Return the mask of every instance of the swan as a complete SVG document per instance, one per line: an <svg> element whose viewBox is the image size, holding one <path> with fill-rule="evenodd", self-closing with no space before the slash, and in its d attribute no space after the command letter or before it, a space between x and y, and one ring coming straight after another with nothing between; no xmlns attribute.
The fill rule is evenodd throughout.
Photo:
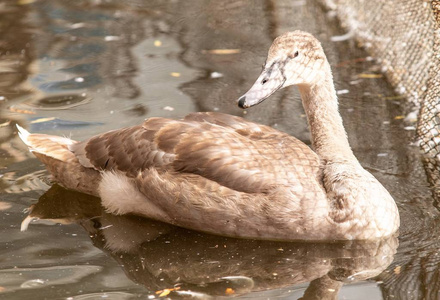
<svg viewBox="0 0 440 300"><path fill-rule="evenodd" d="M258 239L292 241L368 240L382 238L394 234L400 226L398 209L392 197L379 181L362 167L351 150L340 114L330 66L319 41L309 33L294 30L277 37L271 46L261 74L248 92L237 100L239 107L248 108L261 102L278 90L291 85L298 86L310 129L313 150L296 138L267 126L251 122L239 117L215 112L192 113L180 120L152 117L139 125L107 132L84 141L75 141L69 138L40 134L32 134L18 126L20 137L34 155L44 163L56 182L67 188L100 197L103 205L108 212L115 214L135 214L187 228L224 236Z"/></svg>

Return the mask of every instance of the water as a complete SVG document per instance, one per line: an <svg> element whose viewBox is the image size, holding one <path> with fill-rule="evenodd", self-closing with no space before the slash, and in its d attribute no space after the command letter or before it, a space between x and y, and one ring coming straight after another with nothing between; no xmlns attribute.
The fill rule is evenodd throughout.
<svg viewBox="0 0 440 300"><path fill-rule="evenodd" d="M404 100L397 97L380 75L379 68L353 41L332 42L330 37L345 34L334 20L311 1L124 1L22 1L0 4L0 208L3 212L0 221L0 297L7 299L132 299L235 296L251 299L279 298L284 299L336 297L343 299L437 299L439 289L438 273L439 220L417 149L409 145L414 132L404 129ZM331 63L340 100L340 110L354 151L364 167L374 174L389 190L398 204L402 224L399 237L379 242L357 242L337 244L276 243L230 239L193 232L135 217L117 217L103 212L98 199L52 186L44 168L17 138L15 124L19 124L33 132L64 135L80 140L101 132L139 123L150 116L181 117L192 111L218 111L238 115L285 131L308 143L309 137L298 93L294 88L282 90L260 105L244 112L236 107L235 100L249 88L259 73L271 41L279 34L292 29L302 29L311 32L321 40ZM29 206L39 221L30 223L27 231L19 232Z"/></svg>

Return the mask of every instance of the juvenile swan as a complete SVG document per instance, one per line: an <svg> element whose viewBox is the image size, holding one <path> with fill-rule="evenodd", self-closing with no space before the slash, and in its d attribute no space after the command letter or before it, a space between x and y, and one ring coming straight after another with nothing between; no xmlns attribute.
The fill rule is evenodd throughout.
<svg viewBox="0 0 440 300"><path fill-rule="evenodd" d="M341 240L381 238L392 234L399 228L399 214L394 200L383 186L369 173L361 167L350 148L340 115L330 67L320 43L307 32L296 31L286 33L276 39L270 48L263 71L249 91L238 100L238 106L245 108L258 104L279 89L292 85L298 86L310 127L314 151L295 138L269 127L250 122L238 117L217 113L193 113L180 120L150 118L140 125L108 132L80 142L65 138L40 134L31 134L19 126L19 135L30 149L45 165L56 181L67 188L101 197L103 206L113 214L136 214L196 230L227 236L275 240Z"/></svg>

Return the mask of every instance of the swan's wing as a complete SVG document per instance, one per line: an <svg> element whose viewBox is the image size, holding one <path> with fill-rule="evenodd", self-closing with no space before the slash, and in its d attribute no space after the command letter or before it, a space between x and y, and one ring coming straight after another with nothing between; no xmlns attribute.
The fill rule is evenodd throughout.
<svg viewBox="0 0 440 300"><path fill-rule="evenodd" d="M130 177L134 177L142 170L153 167L159 168L164 167L171 163L175 157L174 153L165 151L159 148L155 140L160 130L177 121L161 118L152 118L140 125L107 132L103 134L93 137L88 140L71 145L69 148L77 157L83 166L89 168L93 168L100 171L111 170L117 170L125 173Z"/></svg>
<svg viewBox="0 0 440 300"><path fill-rule="evenodd" d="M237 191L250 192L263 192L280 185L292 185L310 181L310 177L318 176L319 168L319 160L316 154L307 146L293 137L266 126L253 123L237 117L216 113L194 113L181 120L172 120L160 118L153 118L145 121L143 125L109 132L71 146L71 150L75 153L82 165L100 170L118 170L124 172L129 176L136 176L140 171L150 168L160 169L165 171L196 174Z"/></svg>
<svg viewBox="0 0 440 300"><path fill-rule="evenodd" d="M280 185L299 186L311 181L311 177L318 177L319 167L319 158L308 146L295 138L270 127L247 121L241 118L228 115L211 113L207 114L194 114L187 116L189 120L204 120L200 127L194 129L194 134L181 139L176 148L177 155L173 165L176 170L198 174L235 190L247 192L263 192Z"/></svg>

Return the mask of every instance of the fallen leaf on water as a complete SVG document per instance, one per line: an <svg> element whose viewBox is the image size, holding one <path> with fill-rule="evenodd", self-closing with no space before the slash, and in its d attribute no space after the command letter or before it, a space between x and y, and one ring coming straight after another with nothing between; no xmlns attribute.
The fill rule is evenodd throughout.
<svg viewBox="0 0 440 300"><path fill-rule="evenodd" d="M401 266L396 266L394 269L394 273L397 275L399 275L401 271Z"/></svg>
<svg viewBox="0 0 440 300"><path fill-rule="evenodd" d="M404 116L402 115L400 115L393 118L396 120L404 119Z"/></svg>
<svg viewBox="0 0 440 300"><path fill-rule="evenodd" d="M213 49L209 50L202 50L202 53L206 53L213 54L221 55L236 54L241 52L241 50L239 49Z"/></svg>
<svg viewBox="0 0 440 300"><path fill-rule="evenodd" d="M377 78L381 78L384 76L381 74L372 74L362 73L357 76L360 78L367 78L372 79Z"/></svg>
<svg viewBox="0 0 440 300"><path fill-rule="evenodd" d="M225 294L230 295L234 294L236 292L231 288L226 288L225 293Z"/></svg>
<svg viewBox="0 0 440 300"><path fill-rule="evenodd" d="M177 287L175 288L167 289L156 291L156 294L160 295L158 296L160 297L164 297L171 293L170 292L179 290L180 288L181 287Z"/></svg>
<svg viewBox="0 0 440 300"><path fill-rule="evenodd" d="M169 74L173 77L179 77L182 75L180 73L176 72L172 72Z"/></svg>
<svg viewBox="0 0 440 300"><path fill-rule="evenodd" d="M1 123L0 126L1 127L5 127L10 125L11 121L6 121L8 122Z"/></svg>
<svg viewBox="0 0 440 300"><path fill-rule="evenodd" d="M9 107L9 110L13 112L25 114L35 114L35 112L28 110L21 109L13 107Z"/></svg>
<svg viewBox="0 0 440 300"><path fill-rule="evenodd" d="M163 292L159 294L159 297L164 297L168 295L171 291L168 289L166 289L162 291Z"/></svg>
<svg viewBox="0 0 440 300"><path fill-rule="evenodd" d="M29 123L34 124L41 123L51 121L57 119L54 117L49 117L47 118L40 118L32 121Z"/></svg>
<svg viewBox="0 0 440 300"><path fill-rule="evenodd" d="M163 44L162 43L160 40L155 40L154 42L154 46L159 47Z"/></svg>
<svg viewBox="0 0 440 300"><path fill-rule="evenodd" d="M19 5L23 5L30 4L36 1L37 0L19 0L18 3Z"/></svg>

